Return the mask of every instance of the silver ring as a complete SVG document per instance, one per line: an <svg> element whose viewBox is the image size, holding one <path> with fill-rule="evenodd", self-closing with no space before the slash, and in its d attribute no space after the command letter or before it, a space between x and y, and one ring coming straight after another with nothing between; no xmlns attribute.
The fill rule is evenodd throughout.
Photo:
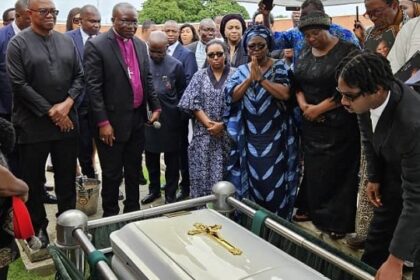
<svg viewBox="0 0 420 280"><path fill-rule="evenodd" d="M105 138L101 138L102 141L105 141Z"/></svg>

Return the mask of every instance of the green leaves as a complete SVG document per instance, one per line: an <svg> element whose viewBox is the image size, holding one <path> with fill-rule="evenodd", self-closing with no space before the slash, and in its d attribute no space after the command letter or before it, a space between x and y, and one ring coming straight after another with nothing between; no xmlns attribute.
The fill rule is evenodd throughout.
<svg viewBox="0 0 420 280"><path fill-rule="evenodd" d="M245 8L233 0L210 0L206 1L198 0L148 0L144 2L143 7L139 14L139 21L142 22L146 19L150 19L159 24L163 23L167 20L174 20L180 23L187 22L198 22L205 18L213 18L218 15L225 15L231 13L240 13L245 19L249 19L249 15Z"/></svg>

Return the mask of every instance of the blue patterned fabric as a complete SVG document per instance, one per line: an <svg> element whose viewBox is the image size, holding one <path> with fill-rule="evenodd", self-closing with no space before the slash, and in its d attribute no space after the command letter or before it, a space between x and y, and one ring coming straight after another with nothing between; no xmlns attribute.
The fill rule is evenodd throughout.
<svg viewBox="0 0 420 280"><path fill-rule="evenodd" d="M274 32L274 40L275 44L274 49L281 49L294 48L294 64L298 60L302 50L305 45L305 41L303 33L296 27L286 31L278 32ZM359 40L357 38L354 33L349 30L344 28L339 25L332 23L330 27L329 32L340 39L350 42L360 48Z"/></svg>
<svg viewBox="0 0 420 280"><path fill-rule="evenodd" d="M231 148L227 165L227 179L235 185L238 198L250 198L262 206L282 217L290 219L296 195L299 175L298 138L297 128L293 114L297 111L287 107L286 103L276 99L259 84L254 84L250 86L241 100L233 103L232 96L234 88L245 80L251 74L247 63L239 67L227 83L225 90L227 106L224 117L228 135L231 139ZM267 79L278 83L289 84L286 70L283 61L279 60L274 63L272 68L264 74Z"/></svg>
<svg viewBox="0 0 420 280"><path fill-rule="evenodd" d="M221 137L211 136L205 126L200 122L193 118L193 136L188 148L189 173L190 177L190 197L195 198L211 194L212 186L223 179L223 173L229 147L229 139L225 134ZM213 81L211 72L206 68L196 72L184 93L178 105L179 109L193 116L194 111L202 111L207 115L209 119L218 122L222 121L225 107L224 96L224 87L226 83L222 78L217 82ZM236 71L232 68L225 68L229 71L223 74L229 77Z"/></svg>

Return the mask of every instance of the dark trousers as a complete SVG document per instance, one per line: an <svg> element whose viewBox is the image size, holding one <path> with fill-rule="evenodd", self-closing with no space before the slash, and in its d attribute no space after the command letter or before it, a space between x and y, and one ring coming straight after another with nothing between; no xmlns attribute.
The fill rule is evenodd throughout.
<svg viewBox="0 0 420 280"><path fill-rule="evenodd" d="M29 186L29 198L26 204L30 213L33 225L36 231L47 226L48 222L45 209L43 203L42 194L44 193L45 165L48 154L51 153L51 158L54 168L54 177L55 191L58 203L58 209L57 216L69 209L74 209L76 201L75 176L76 176L76 163L78 148L78 141L76 137L67 139L36 143L24 144L19 144L20 167L22 178Z"/></svg>
<svg viewBox="0 0 420 280"><path fill-rule="evenodd" d="M179 152L164 152L164 161L166 166L165 175L166 184L165 187L165 195L171 202L175 197L176 191L178 186L179 176ZM145 153L146 157L146 166L148 170L150 183L149 188L149 192L158 195L160 191L160 153L154 153L146 151Z"/></svg>
<svg viewBox="0 0 420 280"><path fill-rule="evenodd" d="M365 245L365 250L361 260L372 267L377 269L385 262L389 255L389 247L400 215L402 210L402 194L401 183L390 182L389 184L380 185L381 198L383 206L374 209L374 215L370 225Z"/></svg>
<svg viewBox="0 0 420 280"><path fill-rule="evenodd" d="M139 210L140 208L139 196L140 174L140 170L142 157L141 155L144 148L145 139L144 130L144 122L140 110L136 110L133 117L131 134L129 139L125 142L114 142L112 147L107 145L100 140L95 138L102 172L102 190L101 194L102 198L103 216L105 217L119 214L120 209L118 203L119 187L124 176L126 194L126 198L124 202L124 213Z"/></svg>
<svg viewBox="0 0 420 280"><path fill-rule="evenodd" d="M93 138L92 129L90 125L89 116L88 112L83 111L78 114L79 124L79 128L80 132L79 137L79 152L78 157L81 169L83 175L87 176L89 178L95 178L95 174L94 165L92 160L93 150Z"/></svg>
<svg viewBox="0 0 420 280"><path fill-rule="evenodd" d="M189 120L184 121L181 128L181 132L180 151L180 157L179 155L180 162L179 162L181 177L182 178L180 184L181 188L181 192L185 195L189 195L190 189L189 169L188 156L188 145L189 147L188 138L188 128Z"/></svg>
<svg viewBox="0 0 420 280"><path fill-rule="evenodd" d="M0 268L0 280L7 280L7 278L9 266L4 266L6 267Z"/></svg>

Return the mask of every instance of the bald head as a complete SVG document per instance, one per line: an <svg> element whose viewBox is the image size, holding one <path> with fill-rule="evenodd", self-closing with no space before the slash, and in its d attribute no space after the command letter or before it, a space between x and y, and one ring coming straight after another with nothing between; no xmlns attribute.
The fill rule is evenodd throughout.
<svg viewBox="0 0 420 280"><path fill-rule="evenodd" d="M133 10L137 11L135 7L132 4L128 3L117 3L113 8L112 12L112 16L113 18L117 17L118 13L123 13L124 10Z"/></svg>
<svg viewBox="0 0 420 280"><path fill-rule="evenodd" d="M29 0L18 0L15 4L15 10L26 10L28 8Z"/></svg>
<svg viewBox="0 0 420 280"><path fill-rule="evenodd" d="M164 32L160 31L152 31L150 34L148 42L151 44L164 45L164 46L168 45L168 40L167 36Z"/></svg>
<svg viewBox="0 0 420 280"><path fill-rule="evenodd" d="M150 34L148 42L150 58L151 58L153 62L157 63L161 63L164 59L165 58L168 45L168 39L165 33L161 31L154 31L150 33Z"/></svg>

